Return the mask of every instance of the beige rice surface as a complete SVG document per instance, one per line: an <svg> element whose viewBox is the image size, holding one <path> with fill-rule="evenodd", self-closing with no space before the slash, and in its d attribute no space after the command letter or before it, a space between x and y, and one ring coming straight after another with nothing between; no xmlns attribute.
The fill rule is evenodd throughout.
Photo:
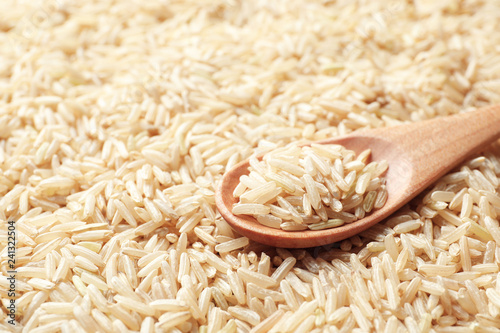
<svg viewBox="0 0 500 333"><path fill-rule="evenodd" d="M0 331L27 332L393 332L498 332L500 328L500 230L498 220L500 209L500 150L490 146L461 165L392 217L357 236L337 244L309 250L290 250L260 246L232 231L215 209L214 190L223 173L240 161L290 144L333 137L368 127L382 127L468 111L500 101L500 5L499 1L459 0L372 1L238 0L189 1L165 0L3 1L0 23ZM8 293L8 221L15 221L18 242L16 249L16 325L9 324L6 308L12 298Z"/></svg>

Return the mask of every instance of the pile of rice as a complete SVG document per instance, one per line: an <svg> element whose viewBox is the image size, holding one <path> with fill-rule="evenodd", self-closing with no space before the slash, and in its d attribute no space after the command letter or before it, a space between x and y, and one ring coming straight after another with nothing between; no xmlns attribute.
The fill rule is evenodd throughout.
<svg viewBox="0 0 500 333"><path fill-rule="evenodd" d="M500 2L479 0L403 1L210 0L33 1L3 0L0 27L0 260L0 330L32 332L338 332L498 332L500 328L500 230L497 218L500 211L500 151L492 146L468 160L391 218L342 243L309 250L289 250L258 245L232 231L214 208L214 189L222 174L241 160L296 142L324 139L368 127L381 127L462 112L500 102ZM8 324L7 223L16 220L18 242L17 246L16 325Z"/></svg>
<svg viewBox="0 0 500 333"><path fill-rule="evenodd" d="M386 160L367 163L371 153L369 149L356 156L355 152L339 145L313 143L309 146L296 146L292 144L287 147L277 149L265 154L260 161L254 156L249 159L249 174L241 176L232 196L239 199L232 209L232 213L236 215L244 214L252 216L260 223L269 227L288 231L313 230L320 230L337 227L362 219L374 209L382 208L387 199L387 192L385 188L385 178L381 177L389 167Z"/></svg>

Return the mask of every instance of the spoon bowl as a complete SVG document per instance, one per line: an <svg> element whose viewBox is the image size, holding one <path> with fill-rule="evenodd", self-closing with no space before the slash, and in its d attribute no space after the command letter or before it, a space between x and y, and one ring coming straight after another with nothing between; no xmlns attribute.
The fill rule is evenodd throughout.
<svg viewBox="0 0 500 333"><path fill-rule="evenodd" d="M249 160L243 161L223 175L216 192L216 205L223 218L239 233L255 241L271 246L289 248L308 248L333 243L354 236L386 218L396 211L426 188L460 163L467 157L483 148L500 137L500 106L493 106L475 111L457 114L452 116L436 118L426 121L382 128L358 131L349 135L316 142L322 144L338 144L358 154L367 149L371 149L371 157L373 161L387 160L389 166L385 175L388 197L384 206L359 220L339 227L324 230L286 231L265 226L256 221L252 216L232 214L232 206L238 199L233 197L233 192L242 175L248 174Z"/></svg>

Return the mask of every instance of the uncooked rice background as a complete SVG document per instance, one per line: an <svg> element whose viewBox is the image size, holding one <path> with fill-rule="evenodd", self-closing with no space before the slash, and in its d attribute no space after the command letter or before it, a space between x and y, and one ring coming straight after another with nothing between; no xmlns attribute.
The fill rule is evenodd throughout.
<svg viewBox="0 0 500 333"><path fill-rule="evenodd" d="M293 142L324 139L368 127L381 127L463 112L500 102L500 2L469 0L362 1L245 1L150 1L128 0L119 1L3 0L0 21L0 295L2 302L0 322L1 331L48 332L236 332L421 332L498 332L500 328L500 230L497 216L500 211L500 151L491 146L467 161L394 216L360 235L337 244L309 250L289 250L264 247L234 233L215 211L214 188L223 173L241 160ZM7 324L7 222L11 219L17 224L17 325Z"/></svg>

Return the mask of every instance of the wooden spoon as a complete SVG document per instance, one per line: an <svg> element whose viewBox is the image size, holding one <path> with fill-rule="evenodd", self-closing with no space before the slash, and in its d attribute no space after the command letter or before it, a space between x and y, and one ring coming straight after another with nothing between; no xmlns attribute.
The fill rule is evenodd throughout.
<svg viewBox="0 0 500 333"><path fill-rule="evenodd" d="M287 248L306 248L324 245L346 239L363 231L389 216L473 153L477 152L500 137L500 104L470 112L462 113L451 116L436 118L430 120L390 127L358 131L343 137L339 137L318 142L322 144L339 144L358 153L369 148L372 153L372 161L387 160L389 165L386 175L388 198L386 204L360 220L340 227L316 231L287 231L270 228L259 223L251 216L242 215L234 216L231 211L233 205L237 200L232 194L239 181L240 175L248 174L249 160L241 162L223 176L216 192L216 205L223 218L239 233L255 241L271 246Z"/></svg>

